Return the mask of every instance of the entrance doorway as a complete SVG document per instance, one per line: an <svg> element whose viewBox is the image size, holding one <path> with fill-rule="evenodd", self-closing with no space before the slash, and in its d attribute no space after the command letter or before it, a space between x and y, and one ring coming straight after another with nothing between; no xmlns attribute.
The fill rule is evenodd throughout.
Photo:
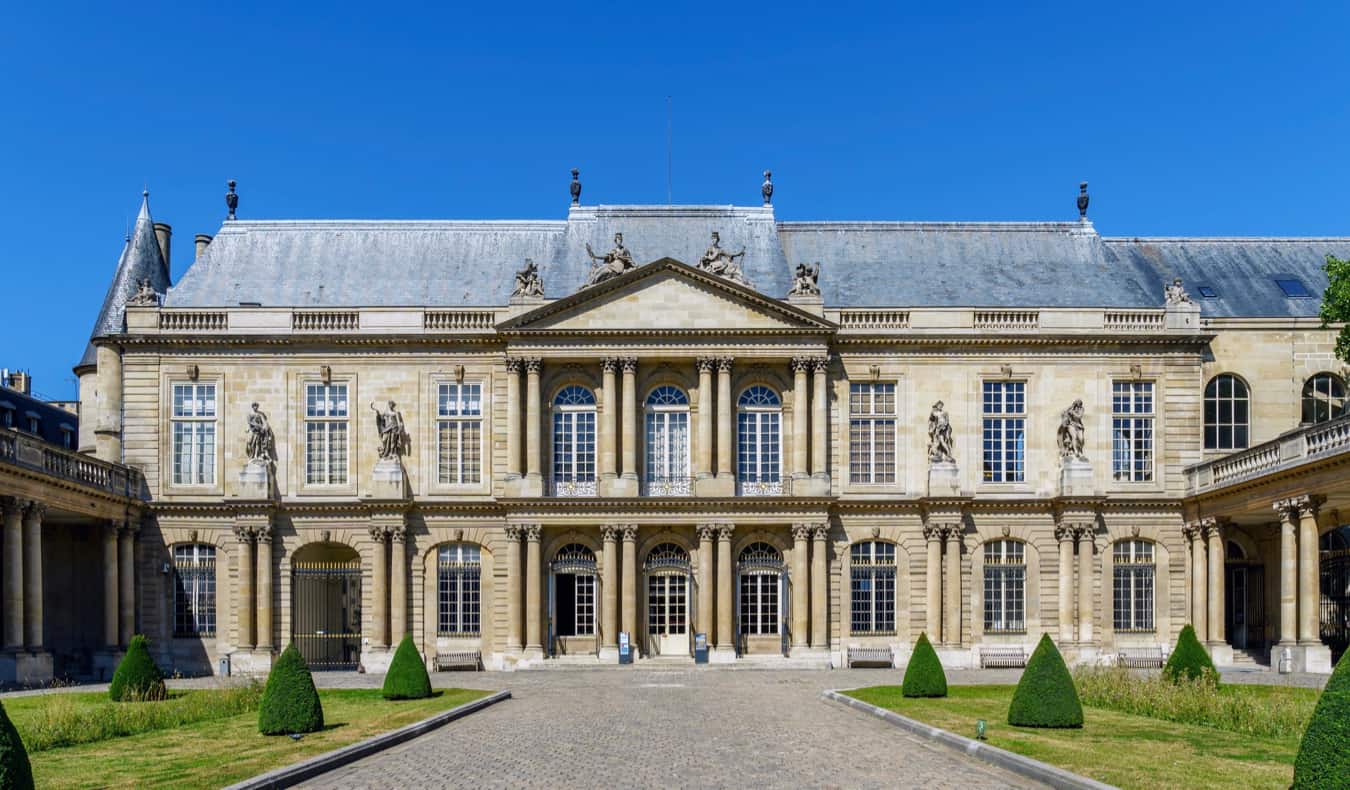
<svg viewBox="0 0 1350 790"><path fill-rule="evenodd" d="M297 551L292 566L292 640L312 671L358 669L361 647L361 565L358 553L346 545L326 543L308 545Z"/></svg>
<svg viewBox="0 0 1350 790"><path fill-rule="evenodd" d="M781 552L765 542L754 542L741 551L738 563L737 608L738 631L741 654L787 653L787 629L783 627L785 616L787 574Z"/></svg>
<svg viewBox="0 0 1350 790"><path fill-rule="evenodd" d="M1250 561L1239 544L1233 541L1227 541L1224 587L1225 607L1225 633L1231 646L1238 650L1262 651L1266 648L1264 606L1265 601L1264 580L1264 566Z"/></svg>
<svg viewBox="0 0 1350 790"><path fill-rule="evenodd" d="M690 559L686 550L674 543L663 543L654 548L648 555L644 568L647 578L647 626L648 652L652 655L691 655L691 638L689 626L689 604L692 573Z"/></svg>
<svg viewBox="0 0 1350 790"><path fill-rule="evenodd" d="M597 632L595 620L597 593L597 565L594 552L584 545L573 543L565 546L559 550L550 566L549 607L549 641L551 655L592 654L597 652Z"/></svg>
<svg viewBox="0 0 1350 790"><path fill-rule="evenodd" d="M1344 654L1350 644L1350 526L1342 526L1323 535L1320 541L1320 634L1322 641L1331 649L1333 665Z"/></svg>

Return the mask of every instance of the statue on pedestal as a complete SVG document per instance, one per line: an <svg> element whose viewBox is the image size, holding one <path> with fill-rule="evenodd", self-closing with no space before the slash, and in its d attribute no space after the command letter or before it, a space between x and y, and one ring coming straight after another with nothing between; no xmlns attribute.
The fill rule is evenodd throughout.
<svg viewBox="0 0 1350 790"><path fill-rule="evenodd" d="M623 233L616 233L614 237L614 247L607 253L603 255L596 255L588 242L585 249L593 262L592 267L587 280L583 287L588 287L621 275L635 268L636 264L630 252L623 246Z"/></svg>
<svg viewBox="0 0 1350 790"><path fill-rule="evenodd" d="M383 461L398 461L401 455L406 454L408 442L408 437L402 415L398 412L394 401L388 401L388 411L382 412L371 402L371 408L376 414L376 426L380 441L379 450L379 458Z"/></svg>
<svg viewBox="0 0 1350 790"><path fill-rule="evenodd" d="M821 263L810 264L799 263L796 267L792 285L787 296L820 296L821 292L818 284L818 280L821 269Z"/></svg>
<svg viewBox="0 0 1350 790"><path fill-rule="evenodd" d="M1172 284L1165 286L1165 305L1169 306L1193 303L1183 286L1181 278L1178 277L1173 280Z"/></svg>
<svg viewBox="0 0 1350 790"><path fill-rule="evenodd" d="M260 410L258 402L253 402L251 406L251 410L246 419L247 438L246 443L246 453L249 464L256 464L271 465L275 457L275 444L274 433L270 426L270 422L266 414Z"/></svg>
<svg viewBox="0 0 1350 790"><path fill-rule="evenodd" d="M544 296L544 288L542 280L538 273L538 268L531 258L526 258L524 268L516 273L512 297L527 297L536 298Z"/></svg>
<svg viewBox="0 0 1350 790"><path fill-rule="evenodd" d="M1085 438L1085 431L1083 421L1085 410L1081 399L1076 399L1070 407L1062 412L1057 436L1061 459L1086 462L1088 460L1084 454Z"/></svg>
<svg viewBox="0 0 1350 790"><path fill-rule="evenodd" d="M929 446L928 450L931 463L955 463L954 456L954 441L952 427L942 401L938 401L933 406L928 422Z"/></svg>

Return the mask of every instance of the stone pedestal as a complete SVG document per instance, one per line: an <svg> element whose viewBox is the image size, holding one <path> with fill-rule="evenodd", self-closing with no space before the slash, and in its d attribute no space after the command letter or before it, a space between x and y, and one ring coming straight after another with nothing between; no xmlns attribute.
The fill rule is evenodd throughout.
<svg viewBox="0 0 1350 790"><path fill-rule="evenodd" d="M1092 496L1094 492L1094 473L1090 462L1072 458L1065 458L1061 461L1060 484L1060 496L1075 497Z"/></svg>
<svg viewBox="0 0 1350 790"><path fill-rule="evenodd" d="M1198 332L1200 327L1201 308L1195 303L1182 303L1173 305L1167 305L1165 309L1165 329L1169 331Z"/></svg>
<svg viewBox="0 0 1350 790"><path fill-rule="evenodd" d="M0 653L0 683L15 684L26 686L46 685L51 682L54 676L53 660L51 654L43 650L33 651L15 650Z"/></svg>
<svg viewBox="0 0 1350 790"><path fill-rule="evenodd" d="M734 663L737 659L735 651L731 646L718 646L709 651L709 664L725 664Z"/></svg>
<svg viewBox="0 0 1350 790"><path fill-rule="evenodd" d="M790 304L806 311L823 317L824 313L823 298L820 294L813 295L790 295L786 297L786 301Z"/></svg>
<svg viewBox="0 0 1350 790"><path fill-rule="evenodd" d="M360 660L360 666L368 674L382 674L387 672L392 660L395 648L374 647L363 645Z"/></svg>
<svg viewBox="0 0 1350 790"><path fill-rule="evenodd" d="M968 669L978 667L978 661L974 655L972 648L947 647L935 646L935 650L943 669Z"/></svg>
<svg viewBox="0 0 1350 790"><path fill-rule="evenodd" d="M231 675L265 675L270 672L273 662L276 657L270 650L256 650L242 649L230 653L230 669Z"/></svg>
<svg viewBox="0 0 1350 790"><path fill-rule="evenodd" d="M735 496L735 478L729 475L696 479L694 492L697 497L706 497L729 498Z"/></svg>
<svg viewBox="0 0 1350 790"><path fill-rule="evenodd" d="M395 458L387 458L378 460L372 471L371 498L386 500L401 500L406 498L406 486L404 472L401 462Z"/></svg>
<svg viewBox="0 0 1350 790"><path fill-rule="evenodd" d="M1282 670L1280 664L1285 649L1289 649L1291 664L1289 671L1293 672L1330 673L1332 669L1330 650L1326 645L1285 645L1277 643L1270 648L1270 665L1271 669L1278 672Z"/></svg>
<svg viewBox="0 0 1350 790"><path fill-rule="evenodd" d="M960 495L960 485L959 470L957 464L953 462L935 462L930 465L928 481L928 497L948 497Z"/></svg>
<svg viewBox="0 0 1350 790"><path fill-rule="evenodd" d="M271 495L271 471L270 464L262 461L250 460L239 474L238 485L238 496L243 499L254 500L270 499Z"/></svg>
<svg viewBox="0 0 1350 790"><path fill-rule="evenodd" d="M1225 642L1208 642L1206 646L1212 661L1216 667L1232 666L1234 653L1232 646Z"/></svg>

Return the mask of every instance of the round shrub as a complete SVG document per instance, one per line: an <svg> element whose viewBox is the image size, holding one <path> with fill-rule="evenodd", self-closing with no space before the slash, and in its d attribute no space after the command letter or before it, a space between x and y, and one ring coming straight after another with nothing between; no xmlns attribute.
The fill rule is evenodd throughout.
<svg viewBox="0 0 1350 790"><path fill-rule="evenodd" d="M1218 680L1218 673L1208 653L1200 642L1192 625L1188 624L1181 631L1177 644L1168 659L1163 669L1163 677L1175 682L1182 679L1193 680L1209 676L1217 686Z"/></svg>
<svg viewBox="0 0 1350 790"><path fill-rule="evenodd" d="M166 697L166 690L162 674L150 655L146 637L138 634L133 636L126 652L115 671L109 689L110 698L115 701L130 701L161 700Z"/></svg>
<svg viewBox="0 0 1350 790"><path fill-rule="evenodd" d="M1048 634L1042 636L1015 690L1008 714L1009 725L1048 728L1079 728L1083 726L1083 711L1072 678L1059 652Z"/></svg>
<svg viewBox="0 0 1350 790"><path fill-rule="evenodd" d="M944 671L937 655L925 633L921 633L906 668L902 684L902 693L904 697L916 698L921 697L947 697L947 683Z"/></svg>
<svg viewBox="0 0 1350 790"><path fill-rule="evenodd" d="M1350 650L1339 659L1319 699L1303 736L1295 762L1293 788L1297 790L1316 790L1350 787L1350 710Z"/></svg>
<svg viewBox="0 0 1350 790"><path fill-rule="evenodd" d="M259 731L265 735L272 735L315 732L323 729L324 721L321 703L310 672L298 650L292 642L282 653L272 668L265 686L259 712Z"/></svg>
<svg viewBox="0 0 1350 790"><path fill-rule="evenodd" d="M27 752L16 729L9 718L2 705L0 705L0 790L33 790L34 780Z"/></svg>
<svg viewBox="0 0 1350 790"><path fill-rule="evenodd" d="M419 699L431 696L432 690L429 676L421 656L414 643L412 636L408 634L403 637L396 651L384 680L382 692L384 698L390 700Z"/></svg>

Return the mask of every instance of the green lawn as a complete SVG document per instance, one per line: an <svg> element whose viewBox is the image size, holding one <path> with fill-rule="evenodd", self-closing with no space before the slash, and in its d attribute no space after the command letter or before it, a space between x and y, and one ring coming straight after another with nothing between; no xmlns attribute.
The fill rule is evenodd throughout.
<svg viewBox="0 0 1350 790"><path fill-rule="evenodd" d="M1005 721L1014 686L952 686L946 699L905 699L899 686L880 686L844 692L852 697L973 739L976 719L987 720L987 743L1123 788L1199 788L1212 787L1287 788L1292 783L1294 758L1298 748L1298 738L1262 738L1094 708L1084 707L1085 726L1078 730L1053 730L1012 727ZM1282 694L1307 695L1309 690L1274 687L1235 687L1226 693L1246 693L1266 697Z"/></svg>
<svg viewBox="0 0 1350 790"><path fill-rule="evenodd" d="M393 702L384 700L379 689L320 690L327 728L296 741L284 736L266 737L257 732L257 711L140 734L36 752L30 755L37 786L45 788L131 787L216 788L424 719L440 712L488 695L487 691L459 689L438 690L433 698ZM62 694L8 698L3 704L22 736L25 722L53 697L73 697L77 706L113 705L104 694Z"/></svg>

